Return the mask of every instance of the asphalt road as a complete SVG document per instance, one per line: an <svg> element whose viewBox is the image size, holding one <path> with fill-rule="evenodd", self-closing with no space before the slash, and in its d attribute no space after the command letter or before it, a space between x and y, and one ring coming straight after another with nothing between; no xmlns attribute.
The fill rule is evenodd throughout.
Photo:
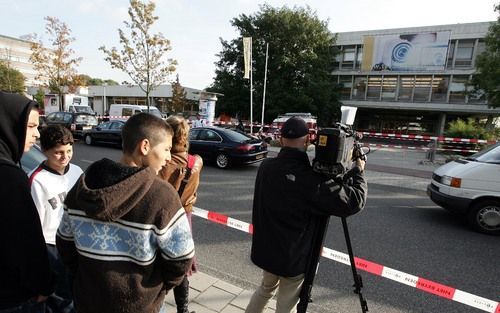
<svg viewBox="0 0 500 313"><path fill-rule="evenodd" d="M474 233L467 228L462 221L435 205L423 193L405 192L401 189L384 187L375 183L369 186L369 200L364 211L348 219L355 256L407 273L421 277L496 301L500 301L500 238ZM242 287L252 289L260 282L260 270L251 263L249 256L251 237L245 233L195 217L193 221L198 264L202 271ZM197 206L206 210L217 212L250 223L254 181L258 165L222 170L206 165L202 173ZM399 313L408 312L465 313L482 311L361 271L364 284L363 290L370 312ZM309 305L312 312L361 312L357 296L352 291L352 275L348 266L322 258L313 292L313 303ZM93 161L105 157L117 160L122 152L116 148L86 146L77 142L73 162L85 168ZM345 242L339 218L332 218L325 243L326 247L346 253Z"/></svg>

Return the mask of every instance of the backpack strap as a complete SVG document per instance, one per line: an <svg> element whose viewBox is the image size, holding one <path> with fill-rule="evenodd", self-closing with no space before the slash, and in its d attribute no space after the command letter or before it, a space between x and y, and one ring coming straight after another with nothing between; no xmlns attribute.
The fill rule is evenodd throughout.
<svg viewBox="0 0 500 313"><path fill-rule="evenodd" d="M179 197L181 197L188 182L191 175L192 169L194 166L196 159L196 157L192 155L188 154L186 170L186 172L183 179L182 180L178 191Z"/></svg>

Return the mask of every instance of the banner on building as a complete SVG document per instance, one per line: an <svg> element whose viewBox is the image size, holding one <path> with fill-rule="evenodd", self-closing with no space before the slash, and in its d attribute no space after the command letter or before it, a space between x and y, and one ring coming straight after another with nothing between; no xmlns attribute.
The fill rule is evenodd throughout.
<svg viewBox="0 0 500 313"><path fill-rule="evenodd" d="M250 78L251 65L251 61L252 55L251 57L252 45L252 37L243 37L243 42L244 62L244 76L245 80Z"/></svg>
<svg viewBox="0 0 500 313"><path fill-rule="evenodd" d="M401 34L366 36L364 38L364 43L362 70L365 71L433 71L444 70L447 58L448 47L451 31L438 31L436 32L429 32L406 34Z"/></svg>

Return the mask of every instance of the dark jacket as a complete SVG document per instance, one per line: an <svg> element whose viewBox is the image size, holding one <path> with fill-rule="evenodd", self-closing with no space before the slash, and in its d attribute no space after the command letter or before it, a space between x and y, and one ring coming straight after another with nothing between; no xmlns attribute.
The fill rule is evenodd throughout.
<svg viewBox="0 0 500 313"><path fill-rule="evenodd" d="M283 147L277 157L264 160L260 167L256 178L252 220L253 224L253 232L251 258L256 265L269 272L280 276L291 277L304 273L306 268L308 255L310 250L317 219L313 215L327 215L347 216L358 212L365 206L367 187L363 174L358 169L354 177L352 186L333 184L325 177L313 171L306 153L293 148Z"/></svg>
<svg viewBox="0 0 500 313"><path fill-rule="evenodd" d="M158 312L163 302L166 291L179 284L191 265L191 260L194 255L194 245L186 216L176 192L170 184L161 180L151 168L128 167L104 158L92 164L69 192L65 200L66 208L56 238L57 247L63 261L75 277L73 288L75 307L79 313L97 312L144 313Z"/></svg>
<svg viewBox="0 0 500 313"><path fill-rule="evenodd" d="M17 164L20 160L24 149L28 116L35 102L21 96L0 92L0 176L2 181L0 185L0 244L1 248L0 259L0 309L13 307L24 302L37 295L49 295L52 291L52 281L45 243L36 207L31 197L27 176Z"/></svg>

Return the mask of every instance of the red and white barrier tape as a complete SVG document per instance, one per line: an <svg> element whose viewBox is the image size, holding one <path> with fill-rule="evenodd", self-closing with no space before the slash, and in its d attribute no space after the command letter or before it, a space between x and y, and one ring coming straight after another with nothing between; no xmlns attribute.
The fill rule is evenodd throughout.
<svg viewBox="0 0 500 313"><path fill-rule="evenodd" d="M407 139L417 139L429 141L434 140L441 142L469 143L480 143L493 144L497 142L496 140L487 140L471 138L458 138L439 136L418 135L412 134L400 134L372 132L361 132L363 136L374 137L378 137L398 139L404 138Z"/></svg>
<svg viewBox="0 0 500 313"><path fill-rule="evenodd" d="M476 308L491 313L500 313L500 303L496 301L491 300L451 287L423 278L402 272L379 264L355 257L355 263L357 268L375 275L383 277L423 291L432 294ZM211 212L197 207L193 207L193 214L197 216L213 222L231 227L247 233L253 234L253 225L215 212ZM322 252L322 256L332 260L346 265L350 265L348 254L327 248L323 247Z"/></svg>
<svg viewBox="0 0 500 313"><path fill-rule="evenodd" d="M431 151L429 150L444 151L448 151L464 153L476 153L480 150L459 149L439 148L420 147L410 146L397 145L377 144L364 144L370 147L387 148L399 149L416 150Z"/></svg>

